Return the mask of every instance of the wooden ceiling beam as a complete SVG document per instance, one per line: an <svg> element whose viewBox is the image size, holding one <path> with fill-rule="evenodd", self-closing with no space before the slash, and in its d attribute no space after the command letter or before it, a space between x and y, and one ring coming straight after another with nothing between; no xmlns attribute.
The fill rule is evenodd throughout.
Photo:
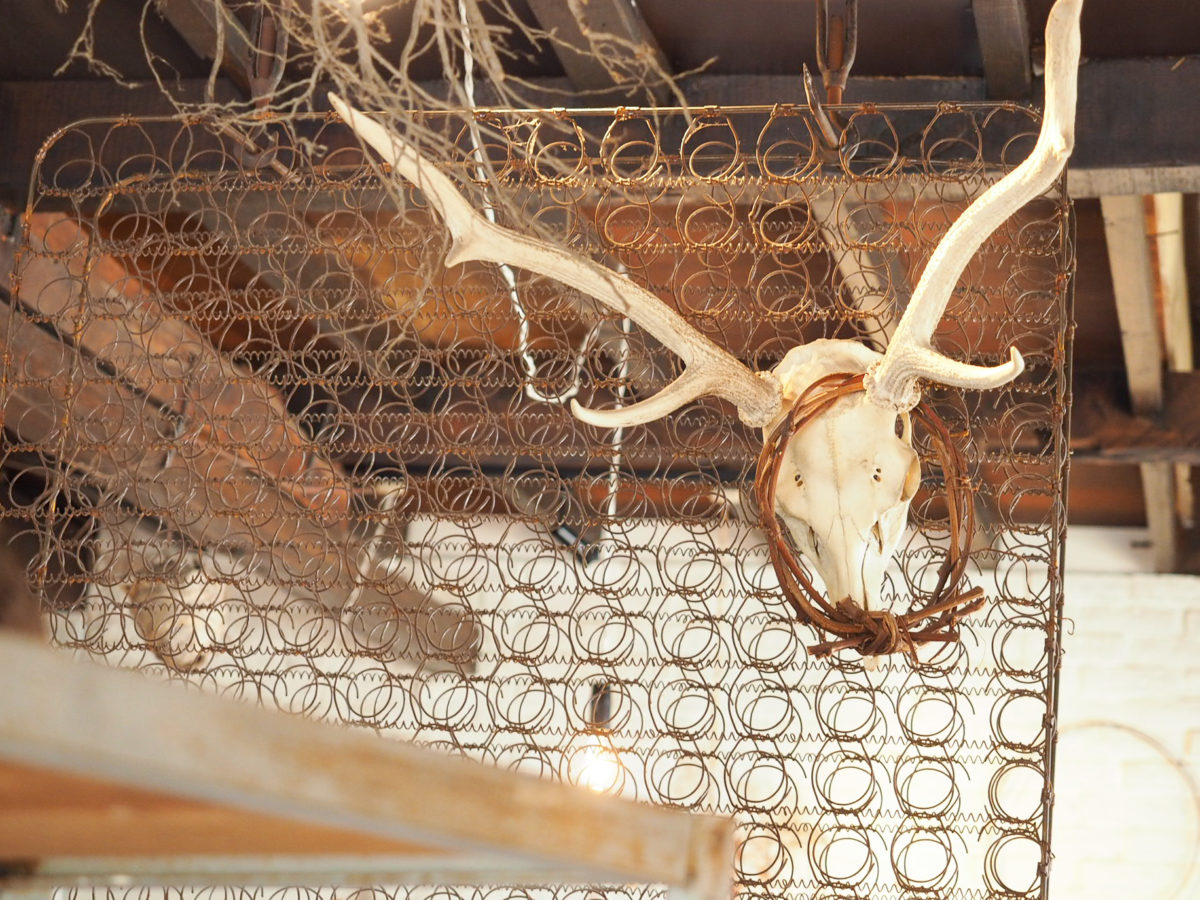
<svg viewBox="0 0 1200 900"><path fill-rule="evenodd" d="M1024 0L973 0L973 10L983 63L987 88L987 95L990 99L1017 100L1029 97L1033 84L1030 57L1030 31Z"/></svg>
<svg viewBox="0 0 1200 900"><path fill-rule="evenodd" d="M1094 60L1081 69L1076 150L1069 167L1068 184L1073 196L1144 194L1167 191L1200 192L1200 122L1181 120L1178 110L1188 108L1200 93L1200 57L1180 60ZM0 154L0 202L23 207L35 160L43 142L57 129L80 119L172 114L173 108L152 84L130 89L104 81L0 83L0 120L9 124L4 154ZM800 80L790 76L697 76L686 78L681 89L692 106L791 103L804 104ZM852 78L847 89L851 96L878 103L972 102L984 99L984 80L957 78ZM573 105L568 86L561 78L531 82L532 101L541 84L547 88L545 102L551 106ZM203 100L206 81L185 81L173 86L176 96L184 100ZM226 79L217 79L216 99L220 102L242 99L236 87ZM992 126L987 137L1001 150L1011 136ZM479 102L484 106L495 97L485 82L478 87ZM422 85L436 95L448 92L445 84ZM574 105L595 104L595 98L579 96Z"/></svg>
<svg viewBox="0 0 1200 900"><path fill-rule="evenodd" d="M163 17L184 39L198 57L218 62L221 71L247 95L252 93L250 79L256 57L256 49L250 35L222 0L158 0L157 9Z"/></svg>
<svg viewBox="0 0 1200 900"><path fill-rule="evenodd" d="M75 843L51 826L45 847L26 847L33 864L24 873L8 868L0 880L5 896L32 896L34 888L60 884L157 885L316 883L458 884L661 883L692 900L720 900L730 895L735 847L733 821L639 803L374 734L161 683L138 673L82 662L26 639L0 636L0 677L9 688L0 699L0 763L17 782L0 801L1 835L12 833L11 815L22 811L22 793L36 812L48 817L84 804L85 814ZM139 815L156 801L161 812L202 813L175 820L177 838L189 831L221 831L221 816L250 815L270 831L245 837L250 846L237 847L229 838L196 837L217 852L206 857L185 839L186 856L158 843L151 828L171 822L160 814L148 822ZM31 790L47 769L86 781L67 785L71 796L55 796L51 778ZM139 836L122 846L124 832ZM115 816L104 800L120 804ZM414 857L412 844L426 849Z"/></svg>
<svg viewBox="0 0 1200 900"><path fill-rule="evenodd" d="M1147 198L1136 196L1101 197L1109 263L1120 326L1129 391L1134 413L1141 416L1156 416L1164 409L1164 387L1165 351L1156 287L1158 282L1155 256L1147 230ZM1170 463L1149 462L1141 464L1147 523L1150 533L1155 568L1162 572L1178 571L1181 560L1181 538L1177 513L1177 493L1174 469Z"/></svg>
<svg viewBox="0 0 1200 900"><path fill-rule="evenodd" d="M1110 270L1117 307L1130 394L1134 411L1140 414L1152 414L1162 409L1164 396L1162 375L1165 363L1163 342L1155 293L1154 259L1146 229L1146 213L1145 198L1136 196L1101 197L1101 209L1104 222Z"/></svg>
<svg viewBox="0 0 1200 900"><path fill-rule="evenodd" d="M265 249L258 252L241 250L238 261L252 273L257 284L279 293L291 310L308 321L324 343L337 349L347 363L360 373L373 374L372 353L378 350L364 336L361 320L349 322L345 313L323 302L322 297L359 293L366 297L369 276L359 276L351 259L320 249L321 243L303 220L303 212L290 208L273 193L264 191L248 192L222 207L219 196L182 191L177 195L180 206L192 212L206 231L232 238L264 232L267 225L283 222L297 230L301 246L291 250L287 234L266 235L262 239Z"/></svg>
<svg viewBox="0 0 1200 900"><path fill-rule="evenodd" d="M1160 463L1200 467L1200 372L1169 373L1164 380L1164 403L1160 411L1146 415L1133 412L1117 391L1102 378L1080 376L1073 391L1073 403L1071 444L1073 461L1095 463Z"/></svg>
<svg viewBox="0 0 1200 900"><path fill-rule="evenodd" d="M876 216L861 202L844 194L823 192L810 199L811 211L825 240L833 252L843 288L854 307L864 312L866 318L878 320L878 332L873 335L881 350L890 339L911 296L912 290L907 265L898 253L873 249L872 245L894 225L887 213ZM893 313L889 316L882 315L885 307ZM888 298L886 307L882 298Z"/></svg>
<svg viewBox="0 0 1200 900"><path fill-rule="evenodd" d="M665 78L672 70L661 48L638 8L631 0L528 0L530 9L550 38L551 45L572 85L593 104L603 102L660 105L667 101L669 93Z"/></svg>
<svg viewBox="0 0 1200 900"><path fill-rule="evenodd" d="M29 242L38 252L19 258L12 272L11 301L2 305L7 371L6 424L24 444L61 451L63 464L74 465L105 490L131 486L130 496L151 498L150 509L179 513L184 529L200 546L219 539L256 546L258 530L244 523L237 491L258 490L266 495L264 506L275 518L262 524L261 533L292 534L300 547L335 539L349 524L325 525L322 516L344 523L351 513L351 488L341 472L317 453L273 387L223 357L192 326L162 310L149 287L127 275L118 260L99 254L89 257L87 270L57 258L89 238L85 229L63 216L39 216L29 224ZM154 367L171 358L190 360L175 380ZM171 449L169 436L193 445L197 457L185 459ZM172 476L188 486L170 501ZM73 343L57 339L54 330L64 329ZM6 268L0 274L6 294L10 292ZM98 377L108 367L120 375Z"/></svg>
<svg viewBox="0 0 1200 900"><path fill-rule="evenodd" d="M1191 315L1188 291L1184 229L1184 203L1182 193L1161 193L1152 196L1152 232L1155 263L1156 297L1160 305L1166 368L1169 373L1187 373L1193 370L1193 349ZM1187 534L1194 529L1195 513L1195 499L1190 465L1176 462L1174 469L1176 512L1181 529Z"/></svg>

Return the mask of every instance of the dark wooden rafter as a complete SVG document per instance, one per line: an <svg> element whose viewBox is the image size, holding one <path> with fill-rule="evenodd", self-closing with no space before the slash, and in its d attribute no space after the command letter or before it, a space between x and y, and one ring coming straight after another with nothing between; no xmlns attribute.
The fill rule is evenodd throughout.
<svg viewBox="0 0 1200 900"><path fill-rule="evenodd" d="M257 55L253 40L247 31L222 0L158 0L157 8L166 21L182 36L197 56L218 62L222 72L246 94L252 93L251 80Z"/></svg>
<svg viewBox="0 0 1200 900"><path fill-rule="evenodd" d="M988 97L992 99L1018 100L1030 96L1033 83L1030 56L1030 30L1024 0L973 0L973 10L983 63Z"/></svg>
<svg viewBox="0 0 1200 900"><path fill-rule="evenodd" d="M1096 60L1081 69L1077 143L1068 173L1069 192L1075 197L1200 191L1200 124L1180 119L1179 109L1188 109L1200 92L1200 57L1182 59ZM55 130L80 119L170 115L174 110L152 84L130 89L107 82L46 82L0 82L0 120L8 125L6 151L0 158L0 200L16 208L24 206L32 170L40 147ZM791 76L697 76L687 79L682 90L692 106L787 102L804 103L799 79ZM847 89L850 96L874 102L968 102L984 100L984 80L975 78L852 78ZM173 88L180 98L203 99L206 81L182 82ZM550 106L573 105L560 91L567 86L559 79L545 84L556 91L545 96ZM239 91L227 79L217 79L217 101L238 99ZM479 103L492 102L487 83L478 86ZM594 98L579 96L575 105L594 103ZM445 85L429 84L424 87L445 93Z"/></svg>
<svg viewBox="0 0 1200 900"><path fill-rule="evenodd" d="M1200 372L1169 373L1164 380L1163 406L1159 411L1140 414L1131 409L1114 387L1081 377L1074 391L1071 447L1074 462L1185 464L1200 467Z"/></svg>
<svg viewBox="0 0 1200 900"><path fill-rule="evenodd" d="M1185 222L1186 218L1184 197L1178 193L1162 193L1153 196L1148 206L1149 226L1154 252L1156 276L1156 296L1162 321L1167 379L1174 373L1191 373L1194 369L1194 346L1188 282ZM1175 511L1185 546L1195 540L1195 494L1193 472L1187 464L1177 463L1173 466Z"/></svg>
<svg viewBox="0 0 1200 900"><path fill-rule="evenodd" d="M299 230L300 246L293 250L283 249L288 243L280 239L269 251L240 253L239 263L251 272L256 284L278 293L292 310L305 317L325 344L337 349L346 363L360 373L369 373L372 347L363 330L351 328L342 313L320 298L366 293L365 280L358 277L350 260L317 247L318 243L295 211L288 210L268 192L257 192L241 197L231 210L219 210L199 195L180 192L178 201L181 207L193 212L207 231L228 236L230 230L246 235L261 229L261 223L274 215L277 221L285 221Z"/></svg>
<svg viewBox="0 0 1200 900"><path fill-rule="evenodd" d="M643 16L631 0L527 0L541 27L550 35L553 48L574 88L588 97L591 104L608 100L644 106L649 100L659 105L668 99L669 93L663 79L671 70L665 56Z"/></svg>

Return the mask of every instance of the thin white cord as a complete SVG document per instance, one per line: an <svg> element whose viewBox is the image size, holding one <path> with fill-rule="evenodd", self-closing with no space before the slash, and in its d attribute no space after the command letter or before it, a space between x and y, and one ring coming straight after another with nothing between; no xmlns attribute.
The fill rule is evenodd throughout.
<svg viewBox="0 0 1200 900"><path fill-rule="evenodd" d="M620 425L614 431L613 452L608 480L608 494L606 511L610 520L614 519L617 513L619 478L622 459L622 445L625 427ZM617 408L623 407L627 394L627 382L630 356L629 335L632 330L631 320L625 316L620 323L621 338L618 344L619 360L618 371L619 385L617 393Z"/></svg>
<svg viewBox="0 0 1200 900"><path fill-rule="evenodd" d="M509 264L499 263L499 269L508 291L511 307L518 320L518 350L523 368L528 380L525 386L525 395L535 401L563 405L579 393L585 352L592 334L585 337L575 358L573 384L558 394L544 395L536 387L537 365L528 348L529 334L529 320L519 295L516 274ZM458 0L458 9L461 23L464 54L463 89L472 111L476 108L474 76L474 59L466 4L467 0ZM477 179L484 185L482 214L489 223L496 224L496 212L487 191L487 171L477 121L472 117L468 124Z"/></svg>

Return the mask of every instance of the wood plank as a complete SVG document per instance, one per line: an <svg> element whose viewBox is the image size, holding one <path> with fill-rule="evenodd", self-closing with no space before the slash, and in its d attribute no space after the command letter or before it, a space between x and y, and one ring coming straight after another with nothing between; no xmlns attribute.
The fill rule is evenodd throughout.
<svg viewBox="0 0 1200 900"><path fill-rule="evenodd" d="M537 779L359 731L279 713L153 681L139 674L82 663L25 639L0 634L0 683L22 687L0 693L0 757L23 764L51 767L62 772L341 830L353 830L380 840L410 842L465 852L493 852L535 864L550 864L597 882L652 882L686 888L712 900L727 899L732 869L732 823L728 820L634 803L574 786Z"/></svg>
<svg viewBox="0 0 1200 900"><path fill-rule="evenodd" d="M259 469L277 482L293 484L301 502L343 518L349 513L352 491L343 474L327 460L292 418L280 393L265 381L225 357L179 313L170 314L159 304L156 287L107 254L83 251L92 243L92 234L79 223L58 213L32 215L25 219L27 248L16 265L14 280L18 300L27 309L44 317L94 357L106 361L119 376L161 405L182 414L186 410L204 432L211 432L211 441L241 456L247 467Z"/></svg>
<svg viewBox="0 0 1200 900"><path fill-rule="evenodd" d="M294 225L304 240L302 246L289 253L282 248L291 246L284 235L277 236L277 245L270 254L241 252L238 260L254 275L256 283L279 293L286 305L299 316L303 316L324 342L338 349L343 359L359 373L378 378L382 375L372 364L373 347L357 336L364 334L361 318L353 322L346 321L343 314L320 300L334 292L354 294L358 277L351 262L321 249L321 243L303 221L303 212L285 207L271 192L250 192L225 208L216 207L221 198L190 191L182 191L177 195L180 207L193 213L203 228L215 234L235 237L261 231L261 222L271 219ZM390 198L384 190L380 199L390 204Z"/></svg>
<svg viewBox="0 0 1200 900"><path fill-rule="evenodd" d="M1099 185L1079 178L1071 189L1077 196L1111 194L1149 193L1147 186L1152 182L1154 191L1196 191L1200 185L1200 122L1181 116L1179 110L1190 109L1195 97L1200 95L1200 56L1168 59L1091 60L1080 70L1076 149L1070 161L1070 170L1081 174L1121 171L1126 181L1108 185L1109 191L1098 191Z"/></svg>
<svg viewBox="0 0 1200 900"><path fill-rule="evenodd" d="M256 56L255 47L248 33L222 0L157 0L157 10L185 40L198 57L217 61L222 72L247 94L251 93L250 76Z"/></svg>
<svg viewBox="0 0 1200 900"><path fill-rule="evenodd" d="M1073 459L1099 463L1142 463L1149 462L1200 465L1200 372L1168 373L1165 382L1163 410L1142 415L1132 412L1112 387L1095 378L1079 379L1074 389L1071 444Z"/></svg>
<svg viewBox="0 0 1200 900"><path fill-rule="evenodd" d="M835 254L835 261L845 291L855 307L879 318L881 325L874 336L882 348L888 342L911 295L911 286L906 265L897 253L880 251L870 248L887 230L886 216L880 216L885 222L879 229L867 226L872 217L866 215L866 206L844 194L837 196L830 192L821 192L810 201L811 210L823 237L831 248L840 248ZM887 311L881 299L890 297L893 316L885 318Z"/></svg>
<svg viewBox="0 0 1200 900"><path fill-rule="evenodd" d="M190 855L412 853L445 853L436 848L266 815L183 798L161 791L151 791L0 759L0 860L40 859L57 856L143 857L186 854Z"/></svg>
<svg viewBox="0 0 1200 900"><path fill-rule="evenodd" d="M1030 59L1030 30L1024 0L973 0L972 5L984 68L988 97L992 99L1018 100L1029 96L1032 86L1032 73Z"/></svg>
<svg viewBox="0 0 1200 900"><path fill-rule="evenodd" d="M1145 195L1161 192L1179 192L1190 193L1200 191L1200 163L1184 162L1177 165L1158 165L1098 166L1094 167L1076 166L1072 159L1067 172L1068 194L1077 199L1124 195Z"/></svg>
<svg viewBox="0 0 1200 900"><path fill-rule="evenodd" d="M0 304L0 345L5 348L3 420L16 440L70 466L92 486L138 503L145 512L173 521L198 547L213 544L243 549L260 563L282 573L305 570L316 554L334 553L349 510L351 489L329 464L312 454L273 392L223 359L204 340L157 311L152 296L138 294L136 310L119 285L104 282L105 258L95 258L90 273L73 272L64 260L28 256L17 264L15 290L33 306ZM82 319L70 335L82 341L77 347L61 341L34 320L44 315L52 319L98 288L85 305L94 311L99 295L124 314ZM169 379L153 365L168 366L184 351L200 364L189 379ZM279 444L259 460L251 450L258 434ZM119 379L104 371L106 357L125 377ZM58 220L72 235L81 236L76 223ZM172 452L171 436L184 447L188 453ZM161 390L170 393L159 402L146 402Z"/></svg>
<svg viewBox="0 0 1200 900"><path fill-rule="evenodd" d="M673 71L648 25L632 0L528 0L530 9L550 38L552 47L576 91L590 96L589 106L610 101L647 105L664 103L670 95L662 79Z"/></svg>
<svg viewBox="0 0 1200 900"><path fill-rule="evenodd" d="M1184 230L1184 208L1183 195L1178 193L1160 193L1153 195L1153 245L1155 264L1156 296L1161 310L1166 368L1170 372L1190 372L1193 368L1192 322L1188 292ZM1195 500L1190 467L1187 463L1176 463L1173 469L1176 511L1180 527L1186 531L1195 525Z"/></svg>
<svg viewBox="0 0 1200 900"><path fill-rule="evenodd" d="M227 451L200 428L185 460L165 446L163 436L175 433L177 424L121 381L94 376L96 366L80 359L78 352L0 303L0 341L7 365L3 419L17 441L73 468L87 482L111 496L131 498L146 512L174 523L198 546L216 545L244 550L258 563L280 572L303 571L317 553L332 553L330 530L304 495L281 488L262 472Z"/></svg>
<svg viewBox="0 0 1200 900"><path fill-rule="evenodd" d="M1164 402L1164 351L1161 318L1156 296L1155 262L1147 230L1147 207L1145 198L1133 196L1101 197L1109 262L1121 331L1128 385L1134 413L1150 416L1162 410ZM1177 571L1180 564L1180 538L1176 509L1176 490L1174 472L1170 463L1148 462L1141 465L1147 522L1150 533L1156 570L1166 572Z"/></svg>
<svg viewBox="0 0 1200 900"><path fill-rule="evenodd" d="M1125 364L1134 412L1149 413L1161 409L1163 402L1164 349L1155 292L1154 262L1146 232L1146 207L1142 196L1101 197L1101 209L1105 227L1109 264L1118 311Z"/></svg>

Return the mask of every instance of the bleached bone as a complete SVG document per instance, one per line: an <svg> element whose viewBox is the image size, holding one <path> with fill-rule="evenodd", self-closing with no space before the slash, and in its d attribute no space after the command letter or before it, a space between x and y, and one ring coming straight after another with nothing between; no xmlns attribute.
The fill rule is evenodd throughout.
<svg viewBox="0 0 1200 900"><path fill-rule="evenodd" d="M684 373L656 396L619 409L598 411L571 404L576 417L608 429L650 422L702 396L720 396L736 404L741 420L770 434L783 415L817 380L834 373L865 374L865 391L842 399L794 436L785 448L776 493L777 512L836 600L847 597L867 610L878 603L883 571L899 544L920 474L906 413L920 401L919 379L970 389L998 388L1019 376L1025 364L1015 347L1007 364L985 368L950 359L931 348L932 337L963 270L986 238L1020 207L1048 189L1059 176L1073 146L1081 0L1058 0L1049 16L1046 34L1046 102L1041 132L1032 155L970 205L953 224L932 255L883 355L850 340L821 340L791 349L774 371L755 373L686 323L680 315L648 291L585 256L515 233L486 221L445 174L401 138L331 94L330 101L349 126L400 175L421 189L446 223L454 241L446 265L477 261L504 263L558 280L590 295L641 326L684 360Z"/></svg>
<svg viewBox="0 0 1200 900"><path fill-rule="evenodd" d="M974 389L996 388L1012 381L1022 373L1025 364L1016 348L1010 348L1010 362L996 367L976 367L952 360L932 349L931 339L963 270L987 237L1025 204L1047 190L1060 175L1073 148L1080 43L1079 22L1084 0L1058 0L1048 18L1046 33L1045 101L1042 127L1033 152L1021 164L977 199L959 216L935 248L913 292L910 302L883 356L867 375L867 391L877 403L910 409L921 399L915 383L922 377L941 384Z"/></svg>
<svg viewBox="0 0 1200 900"><path fill-rule="evenodd" d="M685 372L656 396L614 411L588 410L573 402L572 408L580 419L604 427L617 427L645 423L662 417L697 398L710 395L722 397L734 403L746 424L760 427L781 408L778 387L769 374L756 375L734 357L690 326L680 315L647 290L585 256L528 237L488 222L461 193L453 181L410 145L330 93L330 102L351 128L392 166L393 170L422 190L446 223L454 243L444 262L450 267L472 261L502 263L547 276L575 288L633 320L685 361Z"/></svg>

